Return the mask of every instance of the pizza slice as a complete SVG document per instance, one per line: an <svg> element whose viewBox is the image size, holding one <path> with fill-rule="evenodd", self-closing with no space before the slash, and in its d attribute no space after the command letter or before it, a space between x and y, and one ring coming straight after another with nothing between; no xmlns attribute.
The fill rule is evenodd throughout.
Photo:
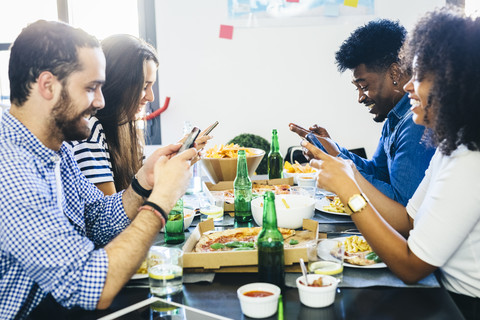
<svg viewBox="0 0 480 320"><path fill-rule="evenodd" d="M239 228L203 234L193 250L195 252L211 252L222 251L245 250L253 250L255 247L255 242L262 228L260 227L253 227L251 228ZM278 228L284 239L288 238L296 234L294 229Z"/></svg>

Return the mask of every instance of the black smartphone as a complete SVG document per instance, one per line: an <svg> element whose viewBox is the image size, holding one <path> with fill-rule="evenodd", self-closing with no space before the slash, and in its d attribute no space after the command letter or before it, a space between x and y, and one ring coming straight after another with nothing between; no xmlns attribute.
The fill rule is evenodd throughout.
<svg viewBox="0 0 480 320"><path fill-rule="evenodd" d="M202 135L203 136L205 136L211 133L211 131L220 123L217 121L216 120L213 124L208 127Z"/></svg>
<svg viewBox="0 0 480 320"><path fill-rule="evenodd" d="M313 132L309 132L305 137L308 142L309 142L324 152L328 154L328 153L321 143L318 139Z"/></svg>
<svg viewBox="0 0 480 320"><path fill-rule="evenodd" d="M183 151L192 147L193 147L195 141L200 132L200 130L198 127L194 127L185 140L183 144L179 150L178 153L183 152Z"/></svg>

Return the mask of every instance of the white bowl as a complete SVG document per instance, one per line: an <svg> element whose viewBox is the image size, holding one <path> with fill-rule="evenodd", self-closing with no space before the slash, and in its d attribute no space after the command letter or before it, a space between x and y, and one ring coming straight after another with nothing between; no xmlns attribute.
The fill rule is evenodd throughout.
<svg viewBox="0 0 480 320"><path fill-rule="evenodd" d="M277 217L277 223L278 227L284 228L297 229L302 227L303 223L303 219L309 219L313 217L315 209L315 199L307 196L287 194L275 196L275 202ZM251 207L254 220L261 227L263 223L263 197L258 197L251 201ZM284 199L290 208L286 208L285 204L283 203L282 199Z"/></svg>
<svg viewBox="0 0 480 320"><path fill-rule="evenodd" d="M190 227L190 225L191 225L195 215L195 211L191 209L187 209L185 207L183 211L184 215L184 230Z"/></svg>
<svg viewBox="0 0 480 320"><path fill-rule="evenodd" d="M324 284L328 284L327 286L319 287L314 287L308 286L304 284L305 280L303 275L297 278L296 283L299 293L301 303L309 307L316 308L321 308L329 306L334 302L335 298L336 290L338 283L337 279L331 276L326 275L312 274L307 274L308 282L311 283L318 278L322 278Z"/></svg>
<svg viewBox="0 0 480 320"><path fill-rule="evenodd" d="M315 187L316 185L316 177L314 176L300 176L298 177L297 178L297 182L298 186L305 187Z"/></svg>
<svg viewBox="0 0 480 320"><path fill-rule="evenodd" d="M314 168L315 171L314 172L306 173L290 173L283 169L283 177L286 178L293 177L294 181L294 185L295 184L299 185L299 177L307 177L315 179L316 176L318 172L318 170Z"/></svg>
<svg viewBox="0 0 480 320"><path fill-rule="evenodd" d="M269 317L273 315L277 312L279 295L280 295L280 288L275 285L267 283L258 282L245 285L241 287L237 290L237 295L240 301L241 309L244 315L253 318L264 318ZM266 291L274 294L266 297L252 297L246 296L243 294L250 291Z"/></svg>

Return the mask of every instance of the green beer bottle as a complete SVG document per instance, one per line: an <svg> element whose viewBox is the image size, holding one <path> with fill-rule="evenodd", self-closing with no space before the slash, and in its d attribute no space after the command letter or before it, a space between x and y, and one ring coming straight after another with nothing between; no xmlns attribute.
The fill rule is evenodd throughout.
<svg viewBox="0 0 480 320"><path fill-rule="evenodd" d="M283 178L283 158L279 150L279 145L277 131L276 129L272 129L272 138L270 151L268 155L268 178L272 179Z"/></svg>
<svg viewBox="0 0 480 320"><path fill-rule="evenodd" d="M258 265L259 281L271 283L283 289L285 285L284 252L283 237L277 227L277 220L275 204L275 194L271 191L267 191L264 195L263 224L261 232L259 234L257 242L258 256Z"/></svg>
<svg viewBox="0 0 480 320"><path fill-rule="evenodd" d="M177 244L181 243L185 241L184 225L183 206L183 200L184 199L180 198L175 205L173 209L169 212L168 217L165 228L165 242L168 244Z"/></svg>
<svg viewBox="0 0 480 320"><path fill-rule="evenodd" d="M252 190L252 183L249 177L246 157L245 150L239 150L238 154L237 165L237 172L236 177L234 181L234 195L235 217L235 223L242 223L249 222L253 219L251 210Z"/></svg>

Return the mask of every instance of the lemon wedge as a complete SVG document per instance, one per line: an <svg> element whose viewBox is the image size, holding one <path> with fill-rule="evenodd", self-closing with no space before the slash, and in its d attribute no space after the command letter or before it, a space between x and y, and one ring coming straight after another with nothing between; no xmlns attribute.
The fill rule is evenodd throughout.
<svg viewBox="0 0 480 320"><path fill-rule="evenodd" d="M153 279L160 280L169 280L174 278L174 275L172 274L159 274L149 273L149 277Z"/></svg>
<svg viewBox="0 0 480 320"><path fill-rule="evenodd" d="M309 267L310 272L314 272L315 274L332 275L337 274L343 272L343 266L338 263L330 261L319 261L312 263Z"/></svg>

